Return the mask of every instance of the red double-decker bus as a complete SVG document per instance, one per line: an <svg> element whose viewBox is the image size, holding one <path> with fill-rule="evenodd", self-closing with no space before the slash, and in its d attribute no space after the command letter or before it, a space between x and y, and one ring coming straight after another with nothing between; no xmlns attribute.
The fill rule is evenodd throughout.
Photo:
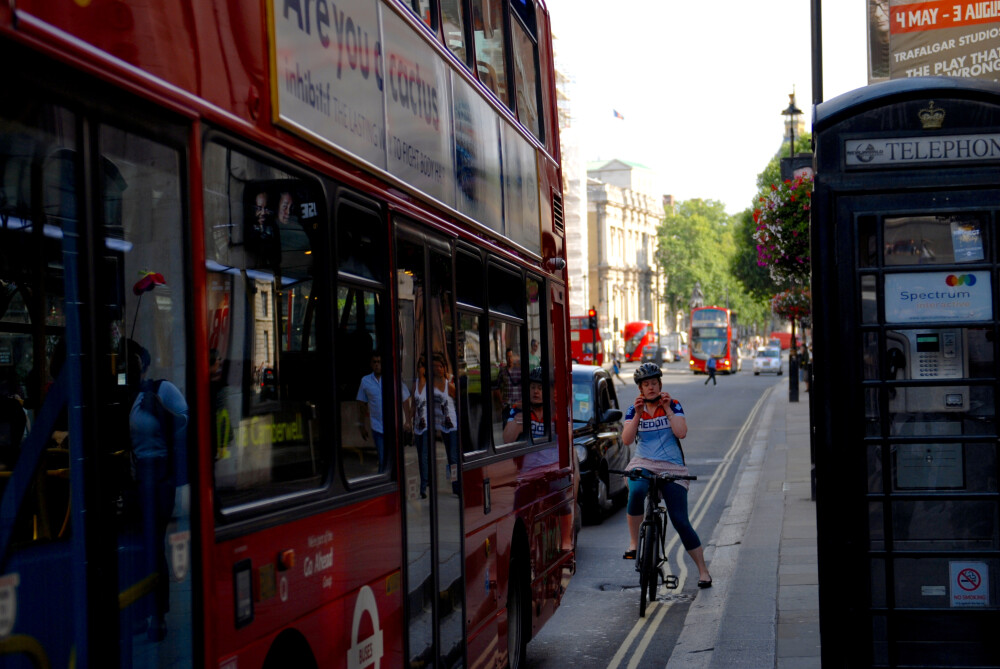
<svg viewBox="0 0 1000 669"><path fill-rule="evenodd" d="M605 359L604 346L599 328L589 328L590 316L572 316L570 320L571 358L573 362L588 365L602 365Z"/></svg>
<svg viewBox="0 0 1000 669"><path fill-rule="evenodd" d="M740 371L741 367L738 348L738 327L736 314L724 307L707 306L693 308L691 312L689 342L689 368L694 373L706 373L706 363L710 357L715 358L717 372L722 373L734 373Z"/></svg>
<svg viewBox="0 0 1000 669"><path fill-rule="evenodd" d="M524 666L527 642L554 613L574 567L574 467L571 459L569 342L556 104L548 12L538 0L372 1L188 0L146 3L21 1L0 6L0 48L10 93L0 111L0 666L201 667L244 669L285 667Z"/></svg>
<svg viewBox="0 0 1000 669"><path fill-rule="evenodd" d="M652 323L648 321L638 321L626 323L623 330L624 350L626 361L638 361L642 359L642 355L646 346L651 345L656 345L657 341L657 336Z"/></svg>

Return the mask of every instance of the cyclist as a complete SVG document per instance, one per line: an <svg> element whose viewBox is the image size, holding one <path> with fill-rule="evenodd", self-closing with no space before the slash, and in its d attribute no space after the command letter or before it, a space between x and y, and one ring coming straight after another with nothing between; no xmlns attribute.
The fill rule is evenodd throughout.
<svg viewBox="0 0 1000 669"><path fill-rule="evenodd" d="M640 365L633 375L640 393L634 403L627 411L622 435L624 444L629 445L638 441L637 451L625 469L630 470L639 468L655 474L666 473L681 475L688 475L680 442L687 434L687 425L681 404L662 389L662 372L656 364L648 362ZM688 481L661 482L661 495L666 504L668 515L689 555L697 566L699 574L698 587L711 588L712 580L704 559L704 550L699 537L689 521L687 503ZM630 537L629 550L623 555L623 559L635 559L639 531L644 515L644 505L649 483L644 479L630 480L627 510L627 520Z"/></svg>

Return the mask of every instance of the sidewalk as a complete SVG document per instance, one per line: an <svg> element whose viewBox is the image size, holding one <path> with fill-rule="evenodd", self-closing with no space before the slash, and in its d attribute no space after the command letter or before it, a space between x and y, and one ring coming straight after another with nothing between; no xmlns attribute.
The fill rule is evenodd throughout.
<svg viewBox="0 0 1000 669"><path fill-rule="evenodd" d="M713 588L699 591L686 617L685 625L666 668L670 669L704 669L749 668L808 669L821 667L820 648L815 504L810 498L809 396L800 383L799 402L789 402L787 381L773 388L750 443L751 451L743 465L721 520L705 550L714 581Z"/></svg>

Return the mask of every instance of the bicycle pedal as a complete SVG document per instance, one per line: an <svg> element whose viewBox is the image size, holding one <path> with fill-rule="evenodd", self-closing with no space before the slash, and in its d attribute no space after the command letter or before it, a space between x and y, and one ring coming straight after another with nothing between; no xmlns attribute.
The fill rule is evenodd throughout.
<svg viewBox="0 0 1000 669"><path fill-rule="evenodd" d="M664 575L664 584L666 588L671 589L675 589L679 587L679 581L677 576L671 575Z"/></svg>

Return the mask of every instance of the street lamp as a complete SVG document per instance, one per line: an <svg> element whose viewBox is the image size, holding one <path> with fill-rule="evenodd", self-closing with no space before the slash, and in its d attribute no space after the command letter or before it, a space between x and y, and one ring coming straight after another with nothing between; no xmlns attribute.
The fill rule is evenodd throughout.
<svg viewBox="0 0 1000 669"><path fill-rule="evenodd" d="M780 113L784 116L787 116L789 120L789 124L790 146L789 157L793 159L795 154L794 141L795 118L803 113L795 104L795 93L793 88L793 92L789 96L789 104L787 108Z"/></svg>
<svg viewBox="0 0 1000 669"><path fill-rule="evenodd" d="M793 317L791 321L792 326L790 350L789 355L789 402L799 402L797 345L795 334L795 321ZM790 178L794 171L794 158L795 154L794 139L795 119L803 112L795 105L795 93L793 87L793 92L789 96L789 106L780 113L789 118L789 147L788 170L789 176L784 178Z"/></svg>

